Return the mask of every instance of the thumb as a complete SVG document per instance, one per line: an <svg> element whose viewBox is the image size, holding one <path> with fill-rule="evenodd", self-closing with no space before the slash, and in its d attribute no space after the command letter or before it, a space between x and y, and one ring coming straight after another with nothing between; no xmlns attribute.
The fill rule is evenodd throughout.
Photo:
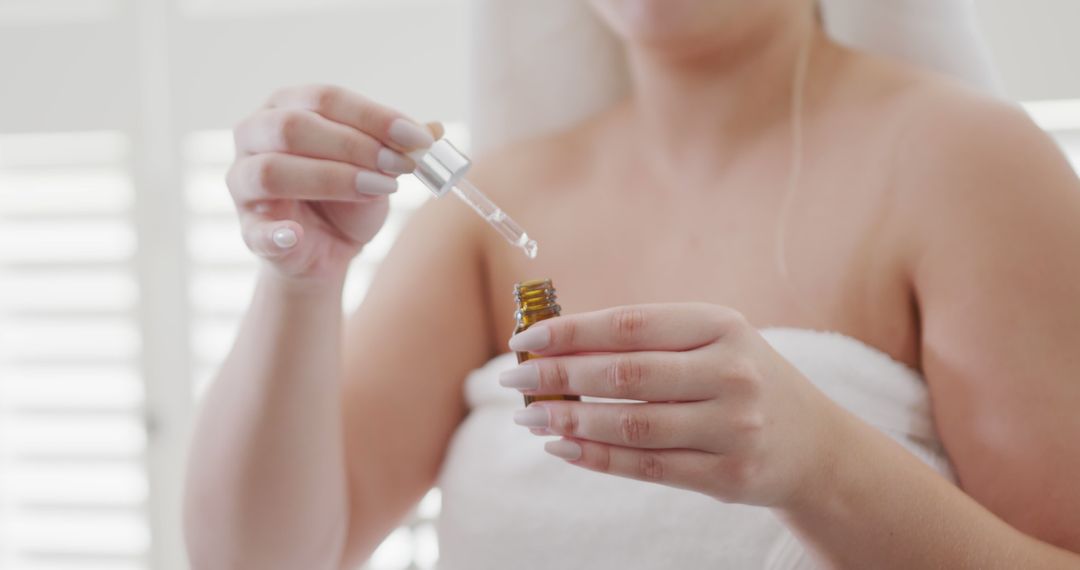
<svg viewBox="0 0 1080 570"><path fill-rule="evenodd" d="M291 220L259 220L244 225L243 236L244 240L251 251L264 258L271 259L280 257L293 250L302 241L304 233L301 224Z"/></svg>

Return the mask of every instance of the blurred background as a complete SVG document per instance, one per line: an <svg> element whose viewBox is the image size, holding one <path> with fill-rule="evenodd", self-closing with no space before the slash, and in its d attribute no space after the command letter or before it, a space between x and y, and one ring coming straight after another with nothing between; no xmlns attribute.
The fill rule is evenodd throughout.
<svg viewBox="0 0 1080 570"><path fill-rule="evenodd" d="M232 157L231 125L255 109L278 86L311 82L340 84L397 107L420 120L444 120L451 139L468 148L469 6L467 0L0 0L0 570L173 570L187 568L180 531L180 493L188 431L199 396L226 350L252 287L254 263L241 242L222 177ZM977 0L983 25L1011 98L1021 102L1080 165L1080 74L1074 63L1080 52L1080 3L1073 0ZM391 535L368 564L372 569L432 568L439 556L431 520L439 512L438 492L426 496L411 521ZM378 263L409 213L427 197L427 191L403 179L388 226L355 262L345 298L346 310L359 302Z"/></svg>

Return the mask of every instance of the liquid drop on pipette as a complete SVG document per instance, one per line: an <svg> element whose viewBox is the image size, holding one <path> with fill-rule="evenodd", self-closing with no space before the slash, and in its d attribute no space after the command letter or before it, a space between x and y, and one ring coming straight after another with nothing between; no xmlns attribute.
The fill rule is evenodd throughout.
<svg viewBox="0 0 1080 570"><path fill-rule="evenodd" d="M523 247L524 251L528 258L533 259L537 258L538 250L538 245L536 240L529 239Z"/></svg>

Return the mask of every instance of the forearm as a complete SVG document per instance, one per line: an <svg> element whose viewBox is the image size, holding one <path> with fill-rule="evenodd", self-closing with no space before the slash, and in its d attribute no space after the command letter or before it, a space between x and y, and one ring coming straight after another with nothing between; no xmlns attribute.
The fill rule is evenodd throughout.
<svg viewBox="0 0 1080 570"><path fill-rule="evenodd" d="M340 398L341 366L341 280L313 286L296 287L271 276L262 276L233 347L203 404L190 456L186 511L187 539L196 568L328 568L335 564L342 548L348 517Z"/></svg>
<svg viewBox="0 0 1080 570"><path fill-rule="evenodd" d="M806 544L832 565L839 568L977 568L981 569L1044 568L1076 568L1080 563L1080 556L1041 542L1016 530L987 510L886 436L843 412L838 420L836 456L824 459L829 466L793 507L784 510L781 515Z"/></svg>

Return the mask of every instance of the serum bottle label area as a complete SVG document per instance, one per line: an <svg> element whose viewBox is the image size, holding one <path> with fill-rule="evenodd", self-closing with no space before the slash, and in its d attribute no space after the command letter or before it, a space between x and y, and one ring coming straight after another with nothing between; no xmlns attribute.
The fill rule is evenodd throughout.
<svg viewBox="0 0 1080 570"><path fill-rule="evenodd" d="M539 279L516 283L514 290L515 301L517 306L515 313L515 334L520 333L536 323L560 315L560 308L557 302L556 292L550 279ZM526 407L534 401L547 400L581 400L578 396L557 395L543 396L534 396L524 395ZM519 364L539 356L529 352L517 352L516 356Z"/></svg>

